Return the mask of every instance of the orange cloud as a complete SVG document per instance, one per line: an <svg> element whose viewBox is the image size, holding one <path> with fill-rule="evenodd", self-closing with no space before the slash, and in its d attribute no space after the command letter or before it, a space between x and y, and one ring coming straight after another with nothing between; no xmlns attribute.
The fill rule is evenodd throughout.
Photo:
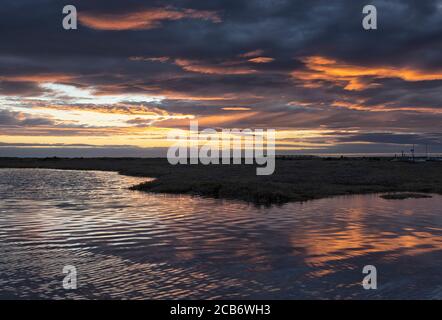
<svg viewBox="0 0 442 320"><path fill-rule="evenodd" d="M327 81L335 83L342 86L347 90L361 90L377 84L367 84L363 77L384 78L399 78L409 82L420 81L442 80L442 70L430 72L410 67L403 67L401 68L388 66L370 67L359 66L345 63L319 56L313 56L302 59L306 67L306 71L296 71L291 74L294 78L306 81L305 87L317 87L322 85L316 81Z"/></svg>
<svg viewBox="0 0 442 320"><path fill-rule="evenodd" d="M363 111L380 112L403 111L409 111L426 113L428 112L436 114L441 114L442 112L439 108L420 106L392 106L388 104L382 105L375 105L365 106L363 100L354 102L342 101L334 101L332 104L333 107L347 108L348 109Z"/></svg>
<svg viewBox="0 0 442 320"><path fill-rule="evenodd" d="M74 77L66 74L41 73L43 74L16 75L14 76L0 76L0 80L8 81L27 82L61 82L65 81L70 80Z"/></svg>
<svg viewBox="0 0 442 320"><path fill-rule="evenodd" d="M80 22L87 27L99 30L134 30L151 29L160 27L163 21L172 21L184 19L197 19L211 21L215 23L221 22L221 19L216 12L210 11L205 11L190 9L178 9L170 7L164 8L154 8L135 12L116 14L110 14L80 13L79 18Z"/></svg>
<svg viewBox="0 0 442 320"><path fill-rule="evenodd" d="M184 70L197 73L208 74L234 75L252 74L257 72L256 70L241 66L236 66L232 63L210 64L192 60L180 59L176 59L175 64L179 66Z"/></svg>
<svg viewBox="0 0 442 320"><path fill-rule="evenodd" d="M87 111L92 112L113 114L128 115L158 116L168 117L173 116L178 116L189 117L192 115L186 115L179 113L172 113L162 109L155 107L140 105L130 105L120 104L110 105L112 104L104 105L91 104L75 105L65 105L47 104L42 105L38 108L45 109L49 109L69 111Z"/></svg>
<svg viewBox="0 0 442 320"><path fill-rule="evenodd" d="M220 93L220 95L213 96L211 95L197 95L189 93L182 92L169 90L161 90L157 93L166 99L173 100L199 101L221 102L223 105L225 101L228 101L242 99L252 100L254 101L263 99L263 96L259 96L249 93L240 94L240 95L232 93ZM250 101L246 103L251 103Z"/></svg>
<svg viewBox="0 0 442 320"><path fill-rule="evenodd" d="M222 110L229 111L249 111L252 109L248 107L225 107L223 108L222 109Z"/></svg>
<svg viewBox="0 0 442 320"><path fill-rule="evenodd" d="M250 59L247 61L254 63L269 63L273 61L274 61L274 59L270 57L257 57L255 58Z"/></svg>
<svg viewBox="0 0 442 320"><path fill-rule="evenodd" d="M202 127L207 127L218 128L216 127L233 128L239 122L244 119L251 118L257 115L257 112L243 112L239 113L231 113L222 115L218 115L202 116L195 119L198 120L198 124ZM169 119L161 122L161 126L164 128L189 128L189 119Z"/></svg>

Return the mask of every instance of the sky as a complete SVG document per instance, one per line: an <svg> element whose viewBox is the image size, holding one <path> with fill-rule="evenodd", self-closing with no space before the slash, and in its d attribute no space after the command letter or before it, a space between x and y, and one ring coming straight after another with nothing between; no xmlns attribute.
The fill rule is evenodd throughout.
<svg viewBox="0 0 442 320"><path fill-rule="evenodd" d="M442 0L307 1L287 0L191 0L187 1L83 0L2 0L0 10L0 156L162 156L171 142L165 138L171 129L187 130L190 120L198 120L201 128L277 129L277 150L287 154L394 153L408 152L414 143L417 151L423 152L427 144L432 152L442 152ZM78 9L78 30L66 30L62 27L63 7L70 4ZM364 30L362 8L367 4L376 5L378 30Z"/></svg>

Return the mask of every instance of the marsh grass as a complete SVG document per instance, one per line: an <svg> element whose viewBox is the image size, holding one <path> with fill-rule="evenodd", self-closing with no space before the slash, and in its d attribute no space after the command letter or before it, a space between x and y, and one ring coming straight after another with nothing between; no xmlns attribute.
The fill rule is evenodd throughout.
<svg viewBox="0 0 442 320"><path fill-rule="evenodd" d="M217 198L242 200L259 205L282 204L293 201L304 201L339 195L406 192L417 193L435 193L442 194L442 162L422 162L418 163L394 162L387 158L311 158L277 159L275 174L268 176L256 176L256 167L252 165L184 165L170 166L166 159L106 158L78 158L72 159L54 158L38 159L0 158L0 168L40 168L115 171L125 175L151 177L157 179L133 187L131 189L157 193L186 194Z"/></svg>

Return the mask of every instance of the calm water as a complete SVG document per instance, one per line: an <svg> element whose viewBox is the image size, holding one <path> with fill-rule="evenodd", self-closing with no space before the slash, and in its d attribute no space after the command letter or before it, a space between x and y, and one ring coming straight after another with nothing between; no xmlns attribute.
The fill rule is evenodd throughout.
<svg viewBox="0 0 442 320"><path fill-rule="evenodd" d="M124 177L115 173L26 169L0 170L0 298L101 298L124 299L146 298L157 299L210 298L275 298L284 299L307 298L442 298L442 196L435 196L431 199L384 200L375 195L340 197L269 208L258 208L243 203L183 196L155 195L126 190L130 186L146 179ZM362 267L369 264L378 267L378 289L367 291L362 288ZM64 265L75 265L78 271L78 289L71 291L62 290L63 270Z"/></svg>

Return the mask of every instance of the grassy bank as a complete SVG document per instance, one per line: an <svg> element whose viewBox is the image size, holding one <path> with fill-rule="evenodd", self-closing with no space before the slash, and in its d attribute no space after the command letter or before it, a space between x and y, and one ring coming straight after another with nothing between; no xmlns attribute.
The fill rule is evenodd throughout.
<svg viewBox="0 0 442 320"><path fill-rule="evenodd" d="M105 158L63 159L59 158L33 159L0 158L0 168L41 168L116 171L124 175L155 177L155 181L134 186L133 189L158 193L188 194L230 199L236 199L264 205L280 204L292 201L303 201L339 195L391 192L442 193L442 162L427 162L419 163L393 162L388 159L322 159L318 158L308 159L277 159L275 173L270 176L256 176L256 167L249 165L232 165L204 166L200 165L170 166L165 159L147 159L123 158L115 159Z"/></svg>

